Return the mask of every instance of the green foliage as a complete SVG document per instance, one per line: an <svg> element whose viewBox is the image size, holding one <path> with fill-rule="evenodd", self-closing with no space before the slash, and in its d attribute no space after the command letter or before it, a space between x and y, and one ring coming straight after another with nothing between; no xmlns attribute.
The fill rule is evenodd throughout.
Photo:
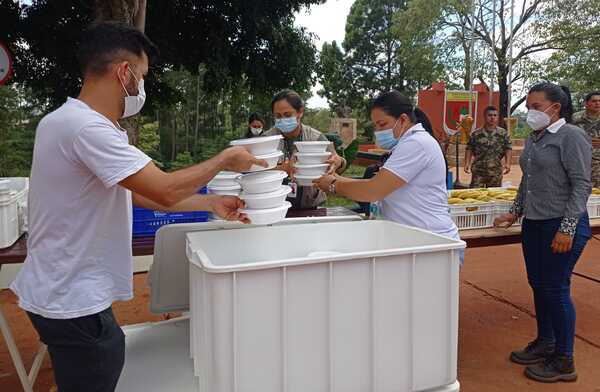
<svg viewBox="0 0 600 392"><path fill-rule="evenodd" d="M550 22L545 25L548 33L556 37L562 50L554 51L545 64L546 79L552 80L568 85L573 92L576 104L582 104L586 93L600 89L600 42L598 38L600 34L600 0L581 0L576 2L563 0L557 0L553 7L546 11L546 19Z"/></svg>
<svg viewBox="0 0 600 392"><path fill-rule="evenodd" d="M0 86L0 176L8 177L29 176L30 166L31 166L35 133L39 117L33 107L33 99L28 91L17 86L12 85L10 86Z"/></svg>
<svg viewBox="0 0 600 392"><path fill-rule="evenodd" d="M363 117L361 122L366 122L368 102L379 92L395 89L412 95L419 89L428 86L443 76L443 66L437 61L437 48L429 42L430 35L419 25L412 29L403 28L400 33L393 28L397 14L406 11L409 2L405 0L383 0L375 2L368 0L356 0L346 21L346 34L343 43L343 52L336 42L324 44L319 59L319 64L317 68L318 78L324 88L317 93L327 99L331 108L335 109L341 106L349 106L354 109L355 116Z"/></svg>
<svg viewBox="0 0 600 392"><path fill-rule="evenodd" d="M162 78L164 71L181 68L196 74L200 65L204 63L203 85L211 93L221 93L225 87L232 88L244 83L256 94L271 94L276 90L290 86L304 93L310 89L317 54L310 33L293 25L293 14L301 7L322 2L322 0L258 0L252 1L238 0L225 2L218 0L199 2L192 0L169 1L147 0L146 33L158 46L161 52L160 63L155 65L145 80L149 98L144 113L152 113L158 103L177 102L177 91L172 90ZM94 18L97 5L95 0L68 1L48 0L34 0L20 16L14 0L0 2L0 25L9 27L9 46L15 55L15 80L32 88L37 96L48 101L53 108L63 103L67 96L75 96L80 86L80 71L74 54L82 31Z"/></svg>
<svg viewBox="0 0 600 392"><path fill-rule="evenodd" d="M170 169L174 171L188 167L194 164L195 163L192 157L190 152L186 151L178 154L176 158L172 163L171 161Z"/></svg>
<svg viewBox="0 0 600 392"><path fill-rule="evenodd" d="M305 108L305 112L301 122L312 127L323 133L327 133L330 129L331 121L333 117L333 113L328 109L315 109Z"/></svg>

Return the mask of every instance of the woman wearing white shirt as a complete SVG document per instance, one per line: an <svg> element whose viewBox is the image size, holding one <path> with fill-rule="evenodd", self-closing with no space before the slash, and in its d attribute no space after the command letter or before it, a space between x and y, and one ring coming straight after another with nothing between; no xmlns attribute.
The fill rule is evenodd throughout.
<svg viewBox="0 0 600 392"><path fill-rule="evenodd" d="M436 140L426 131L421 122L428 123L425 115L421 110L414 108L409 99L395 90L382 94L373 101L370 114L376 129L375 135L377 145L385 149L392 150L391 155L377 175L370 179L351 179L335 175L326 175L315 181L316 185L321 189L356 201L369 202L381 201L381 212L386 219L433 232L447 237L459 239L458 230L449 213L446 185L446 166L441 148Z"/></svg>

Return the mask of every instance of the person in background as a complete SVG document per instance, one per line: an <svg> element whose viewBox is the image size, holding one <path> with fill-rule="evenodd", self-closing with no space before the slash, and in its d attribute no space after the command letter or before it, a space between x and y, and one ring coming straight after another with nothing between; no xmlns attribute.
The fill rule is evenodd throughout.
<svg viewBox="0 0 600 392"><path fill-rule="evenodd" d="M115 390L125 359L125 337L112 312L112 303L133 298L132 205L162 211L210 211L223 219L249 221L237 210L245 205L238 197L196 195L197 191L222 170L243 171L255 164L267 166L266 162L257 160L242 147L233 147L202 163L171 173L162 172L145 153L128 144L127 134L119 125L119 120L139 113L146 99L144 84L150 62L157 54L157 49L143 33L128 25L116 23L98 23L82 33L78 53L83 83L78 98L70 98L58 109L44 116L36 130L29 190L29 230L27 259L10 287L19 299L19 306L26 311L42 342L47 345L59 392L111 392Z"/></svg>
<svg viewBox="0 0 600 392"><path fill-rule="evenodd" d="M297 150L294 143L301 141L329 141L322 133L311 127L302 123L302 118L304 114L304 103L299 94L292 90L286 89L276 93L271 102L272 113L275 119L275 126L266 132L263 136L284 135L280 147L284 154L284 159L277 169L285 171L293 178L294 172L294 154ZM288 199L292 204L292 209L309 209L318 207L326 201L326 194L315 187L298 187L292 181L290 184L293 190ZM344 171L347 164L345 159L337 154L332 142L327 149L332 154L326 163L330 164L329 173L336 172L340 173Z"/></svg>
<svg viewBox="0 0 600 392"><path fill-rule="evenodd" d="M255 137L262 136L265 124L264 119L257 113L253 113L249 116L248 123L248 128L244 138L250 138Z"/></svg>
<svg viewBox="0 0 600 392"><path fill-rule="evenodd" d="M380 201L382 215L385 219L430 231L450 238L459 239L458 230L449 213L446 184L446 167L441 147L435 138L424 128L423 123L429 123L424 112L414 107L408 98L397 91L393 91L380 94L372 103L370 114L376 130L375 135L377 144L381 149L391 150L391 155L376 175L369 179L352 179L329 173L314 182L323 191L357 201L364 202Z"/></svg>
<svg viewBox="0 0 600 392"><path fill-rule="evenodd" d="M571 276L575 265L591 235L587 209L587 201L591 191L590 175L592 150L589 138L581 129L571 124L572 106L569 91L554 84L545 82L534 86L529 90L526 103L528 109L527 122L533 131L526 141L520 164L523 174L516 199L509 213L495 219L494 226L499 227L509 227L522 215L522 245L528 280L532 289L537 323L537 337L523 349L510 353L510 361L526 366L524 375L539 382L575 381L577 377L574 362L575 310L570 293Z"/></svg>
<svg viewBox="0 0 600 392"><path fill-rule="evenodd" d="M504 129L498 126L499 116L497 108L493 106L489 106L484 110L485 122L483 127L476 130L471 134L465 153L465 164L464 171L467 173L472 173L471 188L490 187L501 187L503 174L510 173L511 163L512 147L508 132Z"/></svg>
<svg viewBox="0 0 600 392"><path fill-rule="evenodd" d="M593 150L592 156L591 177L593 187L600 188L600 91L595 91L586 95L585 100L585 110L578 112L573 115L573 124L578 126L584 130L591 138Z"/></svg>

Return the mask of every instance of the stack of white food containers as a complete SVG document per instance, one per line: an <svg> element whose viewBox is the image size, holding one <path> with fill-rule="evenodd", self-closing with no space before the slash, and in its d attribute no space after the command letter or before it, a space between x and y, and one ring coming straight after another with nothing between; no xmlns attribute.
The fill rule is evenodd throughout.
<svg viewBox="0 0 600 392"><path fill-rule="evenodd" d="M286 197L291 191L290 187L281 183L287 176L287 172L276 170L268 170L275 168L283 155L280 147L283 136L278 135L236 140L229 143L233 146L242 146L258 159L264 160L269 164L266 168L254 164L248 172L237 179L242 191L238 196L246 203L246 208L239 211L248 216L252 224L261 225L273 224L284 219L292 203L286 202Z"/></svg>
<svg viewBox="0 0 600 392"><path fill-rule="evenodd" d="M329 166L326 162L331 157L331 152L326 151L331 142L325 141L314 141L312 142L296 142L295 145L299 151L296 154L297 162L295 166L296 171L295 175L296 183L300 186L313 186L313 181L325 174Z"/></svg>
<svg viewBox="0 0 600 392"><path fill-rule="evenodd" d="M227 171L222 171L209 182L207 186L209 193L219 195L238 196L241 192L241 186L237 180L242 175L239 173Z"/></svg>
<svg viewBox="0 0 600 392"><path fill-rule="evenodd" d="M255 173L246 174L240 177L239 181L243 190L239 197L246 203L246 208L240 211L248 216L252 224L265 225L276 223L284 219L292 203L286 202L286 197L291 191L291 187L281 184L288 174L283 171L274 170Z"/></svg>
<svg viewBox="0 0 600 392"><path fill-rule="evenodd" d="M268 167L262 167L257 165L253 165L248 172L253 172L266 170L275 168L278 162L283 155L283 153L279 148L280 142L283 136L279 135L274 136L269 136L235 140L230 142L230 145L235 146L241 146L245 148L258 159L264 160L268 163Z"/></svg>

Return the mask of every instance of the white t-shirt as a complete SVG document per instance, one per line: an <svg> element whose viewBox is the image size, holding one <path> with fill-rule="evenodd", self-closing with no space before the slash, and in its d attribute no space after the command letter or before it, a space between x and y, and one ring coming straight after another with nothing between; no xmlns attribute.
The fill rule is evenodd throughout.
<svg viewBox="0 0 600 392"><path fill-rule="evenodd" d="M69 98L65 104L42 119L37 128L30 181L29 198L29 226L28 253L25 264L10 287L18 296L23 309L47 318L60 319L75 318L96 313L109 307L116 300L132 299L132 252L131 248L132 208L131 192L118 185L120 181L137 172L152 160L138 149L128 144L127 135L104 116L93 110L80 100Z"/></svg>
<svg viewBox="0 0 600 392"><path fill-rule="evenodd" d="M404 180L406 184L393 192L381 201L382 214L386 219L414 227L421 228L447 237L459 239L458 230L450 215L447 200L446 177L446 168L443 154L439 145L435 139L425 131L420 123L412 127L403 134L383 168Z"/></svg>

